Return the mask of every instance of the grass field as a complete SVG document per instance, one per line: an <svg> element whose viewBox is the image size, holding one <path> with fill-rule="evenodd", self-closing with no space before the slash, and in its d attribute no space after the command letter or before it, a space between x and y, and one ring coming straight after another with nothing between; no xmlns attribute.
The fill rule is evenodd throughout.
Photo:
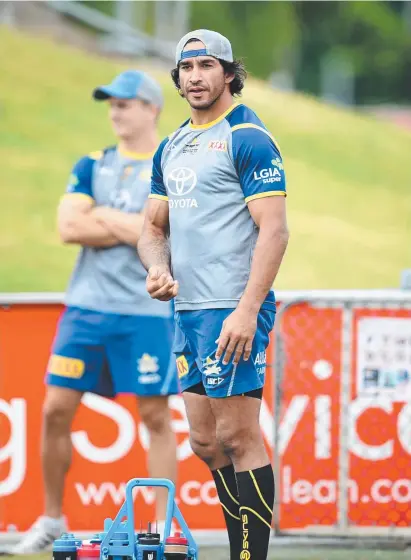
<svg viewBox="0 0 411 560"><path fill-rule="evenodd" d="M411 557L411 553L393 551L355 550L334 550L326 548L322 549L293 549L287 548L281 549L276 547L272 547L269 556L269 560L368 560L409 560ZM221 548L207 548L200 549L199 554L199 560L228 560L228 550ZM40 555L22 556L14 556L12 560L50 560L52 554L38 554Z"/></svg>
<svg viewBox="0 0 411 560"><path fill-rule="evenodd" d="M291 237L288 253L276 286L283 289L314 288L378 288L398 286L401 270L410 264L411 211L411 134L392 125L355 112L324 105L312 98L275 91L264 84L250 79L245 90L244 101L254 108L277 138L283 151L288 179L288 202ZM59 291L64 290L77 250L61 246L55 231L55 207L63 191L73 163L79 156L113 142L106 117L105 104L92 103L90 94L93 87L110 80L124 65L38 38L0 27L1 72L0 112L0 157L2 164L0 219L1 231L0 291ZM187 107L174 90L167 73L155 71L165 89L166 107L160 122L161 136L168 134L187 117Z"/></svg>

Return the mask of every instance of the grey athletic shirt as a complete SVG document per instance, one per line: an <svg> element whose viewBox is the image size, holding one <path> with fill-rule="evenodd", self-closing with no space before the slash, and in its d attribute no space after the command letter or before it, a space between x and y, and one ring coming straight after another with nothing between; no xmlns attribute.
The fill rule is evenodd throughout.
<svg viewBox="0 0 411 560"><path fill-rule="evenodd" d="M145 284L146 272L138 256L136 248L125 244L109 248L82 248L80 253L66 293L66 304L107 313L168 317L171 316L171 305L153 299L148 295ZM95 152L79 160L74 167L66 191L71 196L85 196L93 198L97 206L108 206L126 212L138 213L142 211L150 191L150 182L152 159L150 154L144 154L139 158L121 154L115 146L99 152Z"/></svg>
<svg viewBox="0 0 411 560"><path fill-rule="evenodd" d="M236 307L245 289L249 276L258 231L246 204L253 199L281 195L285 197L285 177L281 156L275 140L252 110L242 104L236 104L216 120L206 125L196 126L189 120L162 142L154 156L150 198L168 200L170 221L171 260L174 279L179 280L179 293L175 301L176 311ZM263 306L271 308L275 305L274 293L270 291Z"/></svg>

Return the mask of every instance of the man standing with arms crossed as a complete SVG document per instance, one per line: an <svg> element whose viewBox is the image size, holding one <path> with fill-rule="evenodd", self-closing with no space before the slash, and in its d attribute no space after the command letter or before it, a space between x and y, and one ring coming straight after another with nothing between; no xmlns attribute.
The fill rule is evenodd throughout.
<svg viewBox="0 0 411 560"><path fill-rule="evenodd" d="M259 415L265 375L266 350L275 316L275 300L271 288L276 277L288 242L285 202L285 178L280 152L274 139L252 110L241 104L233 104L233 96L241 93L246 74L241 62L234 60L230 42L220 34L207 30L197 30L185 35L178 44L172 78L181 96L188 100L192 117L161 143L154 157L151 193L142 233L138 245L140 257L148 272L147 289L152 298L167 301L175 296L176 326L174 349L190 427L190 440L194 452L207 463L212 472L225 516L230 543L230 560L264 560L267 556L274 499L274 477L259 425Z"/></svg>
<svg viewBox="0 0 411 560"><path fill-rule="evenodd" d="M60 320L47 370L47 389L43 411L42 458L45 491L45 511L12 552L16 554L31 554L47 549L65 529L62 507L65 478L71 462L71 424L84 392L92 392L109 398L119 393L131 393L137 396L139 413L149 432L148 470L151 476L176 480L176 440L170 425L168 395L179 392L174 360L170 365L172 334L171 304L155 301L148 296L145 285L146 273L137 255L136 246L143 224L143 213L149 190L153 154L158 144L156 125L163 103L161 87L145 73L131 70L118 75L111 84L96 88L93 93L94 100L107 100L113 130L119 140L117 145L81 158L75 165L67 189L58 209L58 229L63 242L83 246L66 295L67 307ZM164 522L167 494L166 489L157 489L157 519ZM135 476L139 474L140 465L136 465Z"/></svg>

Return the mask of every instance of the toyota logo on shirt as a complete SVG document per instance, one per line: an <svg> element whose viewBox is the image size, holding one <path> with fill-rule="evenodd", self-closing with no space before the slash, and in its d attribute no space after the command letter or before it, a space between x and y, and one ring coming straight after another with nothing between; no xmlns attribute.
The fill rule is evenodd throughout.
<svg viewBox="0 0 411 560"><path fill-rule="evenodd" d="M167 176L166 179L166 184L168 191L172 194L176 196L184 196L191 192L195 188L197 181L197 177L196 173L192 169L185 167L174 168Z"/></svg>

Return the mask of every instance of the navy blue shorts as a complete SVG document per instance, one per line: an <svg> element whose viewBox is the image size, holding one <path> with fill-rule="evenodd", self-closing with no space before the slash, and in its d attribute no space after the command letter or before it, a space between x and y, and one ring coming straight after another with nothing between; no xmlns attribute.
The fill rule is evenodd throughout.
<svg viewBox="0 0 411 560"><path fill-rule="evenodd" d="M175 334L173 350L176 355L176 360L181 390L186 390L202 382L207 396L219 398L242 394L253 390L260 389L264 386L266 369L266 352L269 342L269 335L274 325L275 317L275 309L262 309L258 315L257 328L253 342L251 355L248 361L241 359L237 367L233 366L232 359L228 365L223 365L222 360L216 361L215 354L217 347L216 341L220 334L223 322L234 309L212 309L193 311L180 311L175 313Z"/></svg>
<svg viewBox="0 0 411 560"><path fill-rule="evenodd" d="M171 351L174 327L173 320L169 318L102 313L69 306L61 316L47 369L46 384L69 388L83 392L91 392L111 398L120 393L129 393L141 396L169 395L178 393L178 380L175 363Z"/></svg>

